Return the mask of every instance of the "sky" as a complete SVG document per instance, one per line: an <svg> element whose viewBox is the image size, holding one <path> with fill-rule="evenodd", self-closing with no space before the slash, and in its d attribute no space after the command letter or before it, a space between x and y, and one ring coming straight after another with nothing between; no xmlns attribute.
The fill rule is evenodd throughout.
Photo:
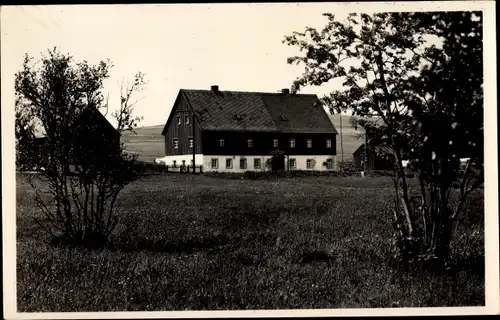
<svg viewBox="0 0 500 320"><path fill-rule="evenodd" d="M297 48L288 46L282 42L285 36L309 27L322 28L327 20L321 14L326 12L333 13L341 20L349 12L390 11L394 6L387 5L383 8L373 3L348 4L347 3L317 3L231 4L122 5L54 6L15 6L2 8L2 78L10 80L6 85L12 88L14 73L20 70L24 53L37 58L50 48L57 47L60 51L73 55L76 61L86 60L93 64L108 58L114 63L109 77L104 84L104 92L109 94L109 107L111 111L119 107L120 83L124 80L131 80L137 71L144 73L148 84L145 90L136 97L142 99L136 106L135 114L144 117L141 125L147 126L164 124L180 89L209 89L211 85L219 85L221 90L276 92L283 88L289 88L293 82L303 71L303 66L287 65L286 59L299 53ZM313 93L321 96L335 88L329 86L303 88L300 93ZM399 9L407 9L405 4L399 4ZM13 103L13 90L9 97Z"/></svg>
<svg viewBox="0 0 500 320"><path fill-rule="evenodd" d="M6 17L7 30L2 29L2 41L8 42L9 66L14 73L19 70L25 53L38 58L40 54L55 46L63 52L72 54L77 61L86 60L92 63L108 58L113 62L110 77L105 83L104 91L110 94L110 111L119 106L119 85L122 80L131 80L137 71L145 73L148 85L140 95L141 99L136 108L136 114L144 117L142 125L156 125L165 123L180 88L199 89L209 89L211 85L219 85L221 90L232 90L276 92L282 88L288 88L302 71L301 67L286 64L286 58L297 53L296 49L281 43L285 36L295 31L303 31L306 26L321 26L327 21L320 14L329 8L324 5L254 5L244 4L222 5L184 5L68 6L12 7L2 13L2 20Z"/></svg>

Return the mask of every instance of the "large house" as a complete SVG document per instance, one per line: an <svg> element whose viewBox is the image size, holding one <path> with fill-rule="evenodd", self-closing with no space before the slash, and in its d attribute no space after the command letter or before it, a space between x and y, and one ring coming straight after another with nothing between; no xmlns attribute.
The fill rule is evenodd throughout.
<svg viewBox="0 0 500 320"><path fill-rule="evenodd" d="M288 89L284 89L279 93L221 91L218 86L212 86L210 90L180 90L162 133L165 139L165 157L157 160L174 167L189 166L202 167L203 171L239 172L246 171L287 170L337 170L336 151L336 138L337 132L316 95L302 94L290 94Z"/></svg>

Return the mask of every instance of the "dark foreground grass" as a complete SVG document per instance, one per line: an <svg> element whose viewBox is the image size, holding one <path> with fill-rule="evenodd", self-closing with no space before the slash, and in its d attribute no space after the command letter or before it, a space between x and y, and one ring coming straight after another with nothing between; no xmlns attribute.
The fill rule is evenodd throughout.
<svg viewBox="0 0 500 320"><path fill-rule="evenodd" d="M18 176L17 191L18 234L17 251L18 308L20 312L51 311L186 310L231 309L411 307L484 305L483 210L483 196L479 192L470 204L470 212L457 230L457 237L453 244L453 268L443 275L434 275L418 271L411 273L399 271L391 266L388 241L392 230L389 210L392 204L390 181L380 178L363 179L359 178L319 177L287 178L262 181L232 180L201 176L171 175L146 177L127 187L121 195L117 209L121 219L109 248L97 251L57 248L47 244L44 234L34 224L33 217L37 216L30 188Z"/></svg>

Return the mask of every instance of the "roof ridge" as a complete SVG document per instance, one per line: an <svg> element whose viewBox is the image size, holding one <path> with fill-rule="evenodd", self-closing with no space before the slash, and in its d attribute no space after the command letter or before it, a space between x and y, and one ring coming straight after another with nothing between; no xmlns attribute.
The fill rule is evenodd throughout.
<svg viewBox="0 0 500 320"><path fill-rule="evenodd" d="M273 92L253 91L249 91L229 90L220 90L218 91L223 93L226 92L240 94L251 94L268 95L272 95L293 96L317 96L316 94L296 93L283 94L282 92ZM179 90L184 91L191 91L204 92L208 92L206 93L213 92L209 89L188 89L182 88Z"/></svg>

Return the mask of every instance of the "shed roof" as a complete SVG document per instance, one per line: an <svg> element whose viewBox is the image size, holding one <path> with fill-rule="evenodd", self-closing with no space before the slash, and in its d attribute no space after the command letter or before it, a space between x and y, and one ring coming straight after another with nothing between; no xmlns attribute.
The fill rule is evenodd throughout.
<svg viewBox="0 0 500 320"><path fill-rule="evenodd" d="M381 145L370 145L369 151L374 151L375 154L380 155L389 155L394 154L394 150L391 148L387 146ZM364 151L365 144L363 142L353 153L353 155L355 155L361 152L365 152Z"/></svg>

